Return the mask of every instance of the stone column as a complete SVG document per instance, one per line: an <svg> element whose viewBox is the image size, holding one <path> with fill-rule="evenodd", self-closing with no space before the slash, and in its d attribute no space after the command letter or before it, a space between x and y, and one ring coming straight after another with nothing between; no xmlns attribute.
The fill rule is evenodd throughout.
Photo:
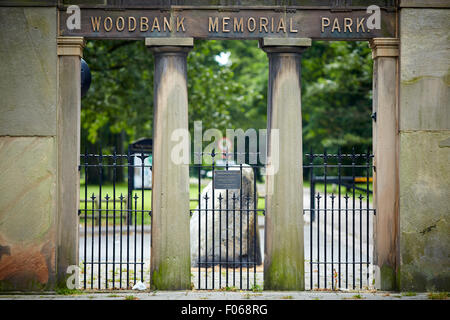
<svg viewBox="0 0 450 320"><path fill-rule="evenodd" d="M398 70L399 40L392 38L374 38L370 43L374 65L373 90L373 111L376 116L373 123L374 149L374 204L376 211L374 230L374 259L376 288L383 290L393 290L397 289L399 258L399 224L398 143Z"/></svg>
<svg viewBox="0 0 450 320"><path fill-rule="evenodd" d="M146 44L155 55L154 89L153 158L152 199L151 288L153 289L164 290L179 290L190 289L191 285L190 266L190 246L189 183L189 163L178 163L172 159L172 149L180 142L171 138L175 130L188 130L187 60L187 55L193 46L193 38L146 38Z"/></svg>
<svg viewBox="0 0 450 320"><path fill-rule="evenodd" d="M268 110L267 121L268 130L266 192L265 245L264 274L264 290L304 290L304 251L303 228L303 193L301 90L300 72L301 68L301 52L311 45L311 39L272 39L266 38L261 40L260 47L268 54L269 62Z"/></svg>
<svg viewBox="0 0 450 320"><path fill-rule="evenodd" d="M79 172L78 168L80 155L80 120L81 98L81 69L80 62L85 40L81 37L57 37L58 73L57 124L57 137L58 159L57 165L58 187L58 214L57 276L58 286L66 287L67 270L69 265L78 265L78 227L79 223L77 211L79 204Z"/></svg>

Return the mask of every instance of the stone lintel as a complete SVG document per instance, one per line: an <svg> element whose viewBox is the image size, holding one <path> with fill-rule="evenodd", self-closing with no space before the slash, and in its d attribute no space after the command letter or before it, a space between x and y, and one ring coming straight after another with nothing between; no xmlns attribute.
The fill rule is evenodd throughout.
<svg viewBox="0 0 450 320"><path fill-rule="evenodd" d="M372 38L369 43L370 47L372 50L372 58L375 59L379 57L398 57L399 55L399 46L400 42L398 38Z"/></svg>
<svg viewBox="0 0 450 320"><path fill-rule="evenodd" d="M57 40L57 52L58 56L79 56L81 59L83 56L83 49L85 45L85 41L83 37L58 37Z"/></svg>

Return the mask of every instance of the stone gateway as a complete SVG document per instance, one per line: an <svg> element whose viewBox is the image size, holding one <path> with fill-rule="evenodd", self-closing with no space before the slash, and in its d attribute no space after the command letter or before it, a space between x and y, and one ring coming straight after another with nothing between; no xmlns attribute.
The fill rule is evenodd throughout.
<svg viewBox="0 0 450 320"><path fill-rule="evenodd" d="M0 291L50 291L65 285L67 266L79 265L78 234L81 87L80 62L86 41L98 39L128 39L144 41L155 61L154 88L153 178L151 240L151 288L161 290L186 290L191 288L191 264L214 257L211 247L223 254L223 236L200 257L189 254L196 241L195 222L189 222L189 166L172 163L169 150L174 146L171 135L175 129L188 130L187 54L194 47L194 39L257 39L269 58L267 133L279 129L279 145L268 140L268 160L279 146L280 171L266 179L266 198L264 256L264 290L304 290L303 190L301 68L302 53L316 40L367 41L372 51L373 65L373 130L375 222L374 226L374 262L376 288L384 290L420 291L450 291L449 242L450 157L449 84L449 60L450 2L445 0L374 0L369 3L380 8L379 28L369 28L367 1L305 0L83 0L73 1L51 0L5 0L0 3L0 166ZM68 8L73 2L79 7L79 21L66 23L78 19ZM261 259L250 255L248 246L242 253L242 258ZM246 174L246 182L254 178Z"/></svg>

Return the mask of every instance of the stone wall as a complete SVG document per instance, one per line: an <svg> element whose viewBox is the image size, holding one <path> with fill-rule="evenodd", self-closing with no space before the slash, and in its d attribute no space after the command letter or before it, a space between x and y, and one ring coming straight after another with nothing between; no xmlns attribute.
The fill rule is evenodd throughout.
<svg viewBox="0 0 450 320"><path fill-rule="evenodd" d="M56 271L57 203L57 54L56 46L57 18L56 8L24 8L0 7L0 86L1 90L0 109L0 291L23 290L48 290L54 288Z"/></svg>
<svg viewBox="0 0 450 320"><path fill-rule="evenodd" d="M450 113L449 94L450 76L449 72L450 60L450 43L449 39L450 21L450 9L401 8L400 15L400 154L399 162L400 176L400 290L422 291L427 290L450 290L450 177Z"/></svg>

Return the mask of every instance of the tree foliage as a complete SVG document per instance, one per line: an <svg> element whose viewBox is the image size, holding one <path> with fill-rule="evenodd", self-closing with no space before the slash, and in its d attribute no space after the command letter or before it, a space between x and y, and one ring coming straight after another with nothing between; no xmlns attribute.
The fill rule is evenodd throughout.
<svg viewBox="0 0 450 320"><path fill-rule="evenodd" d="M312 47L306 50L302 58L302 105L304 146L320 150L323 146L333 150L339 146L345 149L355 146L362 148L370 147L372 134L370 117L371 111L372 66L370 50L365 42L328 42L314 41ZM84 56L92 71L92 85L87 95L82 101L82 146L100 143L105 147L116 146L119 150L139 137L151 137L153 118L153 77L154 63L153 56L141 41L125 41L97 40L88 42ZM223 130L227 128L266 128L268 61L266 55L258 46L256 41L242 41L196 40L194 48L188 56L189 125L192 131L194 121L201 120L204 128L218 128ZM222 53L230 53L229 63L223 65L216 62L216 56Z"/></svg>
<svg viewBox="0 0 450 320"><path fill-rule="evenodd" d="M335 150L338 146L347 151L353 147L366 150L371 144L372 138L371 112L372 108L372 74L373 64L371 58L371 51L366 42L318 42L317 42L303 54L302 65L302 105L304 146L316 148L324 147Z"/></svg>

